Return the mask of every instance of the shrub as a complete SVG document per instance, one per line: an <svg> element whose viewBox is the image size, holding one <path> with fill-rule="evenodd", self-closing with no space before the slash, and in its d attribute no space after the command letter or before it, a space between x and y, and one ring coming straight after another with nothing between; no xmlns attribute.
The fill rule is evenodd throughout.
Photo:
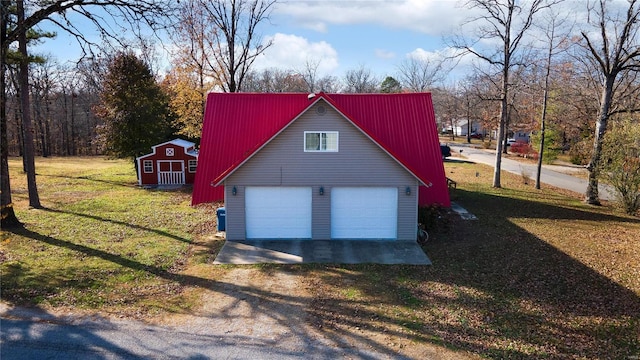
<svg viewBox="0 0 640 360"><path fill-rule="evenodd" d="M439 205L434 205L427 206L422 206L418 208L418 223L423 225L427 230L434 230L439 227L446 227L447 209Z"/></svg>
<svg viewBox="0 0 640 360"><path fill-rule="evenodd" d="M524 142L516 142L510 146L510 150L511 152L527 158L537 158L538 154L537 153L533 148L531 144Z"/></svg>
<svg viewBox="0 0 640 360"><path fill-rule="evenodd" d="M586 138L572 145L569 151L570 160L573 164L578 165L587 165L590 160L591 155L593 147L593 138Z"/></svg>
<svg viewBox="0 0 640 360"><path fill-rule="evenodd" d="M640 126L628 118L615 125L605 136L603 147L601 163L601 175L615 188L617 199L627 214L634 215L640 210Z"/></svg>
<svg viewBox="0 0 640 360"><path fill-rule="evenodd" d="M545 142L543 152L543 162L547 164L551 164L558 156L562 147L562 139L561 135L555 128L551 123L545 131ZM538 149L539 147L541 136L541 132L534 133L531 138L531 143Z"/></svg>

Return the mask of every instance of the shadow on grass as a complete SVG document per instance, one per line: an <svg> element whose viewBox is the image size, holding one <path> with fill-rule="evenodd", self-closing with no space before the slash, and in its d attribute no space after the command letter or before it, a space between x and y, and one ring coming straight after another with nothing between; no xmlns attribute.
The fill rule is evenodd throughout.
<svg viewBox="0 0 640 360"><path fill-rule="evenodd" d="M83 180L92 182L96 182L105 184L118 186L130 188L136 187L138 186L136 182L115 181L111 181L98 178L99 177L81 176L55 175L45 174L37 174L38 177L56 178L63 179Z"/></svg>
<svg viewBox="0 0 640 360"><path fill-rule="evenodd" d="M330 267L322 271L327 290L319 290L320 295L313 309L315 320L324 326L336 328L336 337L349 338L355 328L368 328L380 333L375 324L399 326L417 342L441 344L495 358L625 358L640 355L640 299L635 292L619 284L511 222L509 218L609 221L638 224L634 219L550 205L544 203L458 190L460 204L479 217L478 221L455 220L446 234L435 234L425 248L433 263L431 267L370 265ZM355 300L335 295L347 286L357 289L362 295Z"/></svg>
<svg viewBox="0 0 640 360"><path fill-rule="evenodd" d="M66 211L44 207L42 207L41 210L54 213L71 215L90 219L102 222L119 225L131 228L131 229L140 230L153 233L165 237L191 244L192 242L189 240L167 232L155 229L133 224L127 222L116 220L104 218L98 216L74 212L70 211Z"/></svg>
<svg viewBox="0 0 640 360"><path fill-rule="evenodd" d="M474 162L460 158L456 158L448 157L442 160L446 163L467 164L475 164Z"/></svg>
<svg viewBox="0 0 640 360"><path fill-rule="evenodd" d="M31 239L40 242L74 251L81 255L99 258L130 269L138 271L143 271L159 277L163 279L189 286L190 285L202 287L206 287L215 283L203 278L189 276L171 272L160 267L141 263L131 259L102 250L45 235L34 232L26 228L16 228L10 230L11 233ZM5 279L12 278L11 274L7 274Z"/></svg>
<svg viewBox="0 0 640 360"><path fill-rule="evenodd" d="M58 175L38 174L39 177L44 177L66 179L82 180L101 183L130 188L139 188L150 191L174 192L178 193L191 194L193 190L193 184L175 185L157 185L141 186L136 182L112 181L105 180L88 176L76 176Z"/></svg>
<svg viewBox="0 0 640 360"><path fill-rule="evenodd" d="M308 310L309 298L289 295L281 292L263 290L258 287L242 285L173 272L156 266L144 264L113 253L34 232L25 228L13 229L12 233L43 243L73 251L80 256L94 257L111 262L124 268L145 272L161 279L187 287L195 287L225 295L228 300L225 304L216 304L216 309L197 316L197 320L189 323L189 329L199 326L209 328L211 323L220 322L236 328L245 329L252 326L244 322L254 323L238 308L250 306L250 317L266 317L281 331L275 332L270 329L254 328L253 332L268 332L268 337L237 335L226 329L219 333L207 331L206 340L210 341L215 335L215 341L225 343L230 347L228 351L234 351L235 344L249 342L256 352L267 349L269 355L280 353L287 356L293 355L301 357L311 356L318 358L340 358L346 356L361 358L376 358L375 353L401 359L406 357L399 356L396 351L383 342L368 339L357 334L344 338L334 337L331 332L326 334L332 341L331 345L319 340L316 333L308 324ZM12 283L3 294L3 300L18 305L37 305L32 297L37 291L31 288L20 288L20 284L13 280L21 278L28 269L9 265L3 275L4 284ZM19 352L23 344L30 341L43 342L49 341L47 336L42 337L33 335L29 328L34 323L12 324L3 322L3 333L19 333L18 341L8 341L3 344L3 350L16 348ZM96 347L101 348L108 353L112 347L119 353L130 350L119 350L97 335L90 329L85 329L82 334L78 334L75 328L71 329L64 327L65 319L60 319L48 321L52 323L61 322L61 328L51 332L62 331L62 336L74 337L79 336L92 344L97 341ZM59 274L45 274L38 279L31 279L31 287L34 280L54 291L61 291L56 284L50 282ZM72 284L66 284L80 291L100 285L100 280L87 278ZM300 267L280 266L276 272L298 272ZM366 343L368 348L349 345L355 340ZM157 345L157 338L151 337L149 346ZM288 346L294 346L295 351L290 351ZM119 329L124 335L128 329ZM167 341L180 341L179 337ZM2 315L6 317L11 316L10 312Z"/></svg>
<svg viewBox="0 0 640 360"><path fill-rule="evenodd" d="M640 354L640 300L637 294L613 281L511 222L509 218L580 220L638 223L633 219L550 205L544 203L458 190L458 202L479 217L478 221L454 221L446 234L436 234L426 248L434 266L325 265L263 266L265 273L292 272L310 281L312 299L236 284L176 273L144 264L104 251L43 235L24 229L15 232L31 239L109 261L124 267L142 271L184 286L193 286L227 295L230 301L214 311L202 315L204 327L209 322L242 322L247 319L235 311L240 307L249 305L251 317L265 316L291 332L272 335L273 342L262 342L259 346L272 346L294 339L302 342L303 353L324 357L344 357L344 349L360 348L394 358L403 358L392 343L398 339L410 339L411 347L433 344L461 349L493 358L623 358ZM317 331L334 347L320 347L314 335ZM221 334L222 340L239 340L232 334ZM362 358L375 358L364 350L356 355Z"/></svg>

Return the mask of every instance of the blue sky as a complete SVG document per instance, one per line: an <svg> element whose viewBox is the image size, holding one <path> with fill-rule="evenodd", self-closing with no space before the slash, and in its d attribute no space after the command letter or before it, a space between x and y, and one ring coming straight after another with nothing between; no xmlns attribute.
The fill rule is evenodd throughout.
<svg viewBox="0 0 640 360"><path fill-rule="evenodd" d="M280 0L271 15L270 21L264 23L260 30L264 40L273 40L273 44L254 65L256 70L272 67L287 69L302 69L307 61L319 62L318 75L331 75L341 78L347 70L364 66L380 77L397 75L397 66L405 59L412 56L437 58L453 53L444 39L459 31L462 24L474 15L464 5L463 0ZM81 54L77 42L60 31L56 40L48 40L35 51L50 54L60 62L75 61ZM89 36L96 36L91 25L80 23L79 27ZM578 4L584 5L583 0L569 1L574 6ZM168 55L160 54L164 63L168 65ZM464 74L464 70L457 68L457 74ZM468 63L469 58L461 63Z"/></svg>
<svg viewBox="0 0 640 360"><path fill-rule="evenodd" d="M452 20L459 21L452 14L458 6L458 2L454 0L431 0L379 1L374 0L346 1L312 1L295 0L282 3L274 12L271 29L283 41L273 43L275 47L286 49L291 36L300 36L312 44L323 43L336 53L331 53L328 48L321 47L309 52L308 57L319 57L330 64L322 70L338 75L349 69L363 65L380 75L392 75L400 61L419 49L434 53L446 49L442 36L452 29ZM267 57L278 58L279 49L270 53L266 53Z"/></svg>
<svg viewBox="0 0 640 360"><path fill-rule="evenodd" d="M441 38L463 19L459 2L454 0L281 0L273 11L269 22L262 25L261 32L264 40L273 39L273 44L255 64L256 69L271 67L302 69L306 61L319 62L318 73L342 77L347 70L364 66L380 77L395 74L399 63L405 58L416 54L436 56L447 49ZM76 40L57 29L57 39L47 40L33 52L49 54L59 62L75 61L82 55ZM97 34L89 23L78 17L72 18L85 35L97 40Z"/></svg>

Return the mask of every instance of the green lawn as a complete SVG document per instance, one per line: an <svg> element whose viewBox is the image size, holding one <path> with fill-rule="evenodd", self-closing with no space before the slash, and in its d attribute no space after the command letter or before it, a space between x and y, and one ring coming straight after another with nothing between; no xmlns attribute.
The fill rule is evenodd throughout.
<svg viewBox="0 0 640 360"><path fill-rule="evenodd" d="M424 248L433 262L432 266L346 265L266 265L250 267L266 277L281 271L302 276L312 299L306 309L309 323L339 340L363 331L384 338L404 339L405 349L431 344L470 352L488 358L632 359L640 354L640 219L621 214L612 206L592 207L580 202L581 195L553 189L535 190L531 184L525 185L520 176L503 173L503 189L490 188L492 169L481 165L447 161L446 174L457 182L458 188L452 191L452 198L480 218L476 221L464 221L453 215L443 213L430 230L431 239ZM1 234L2 300L13 304L57 308L70 307L138 317L197 311L197 297L220 286L216 281L226 273L242 267L211 265L222 242L216 239L213 206L190 207L190 192L144 190L135 186L135 175L131 163L93 158L37 159L38 181L44 210L27 209L26 188L18 159L10 161L15 208L26 229Z"/></svg>
<svg viewBox="0 0 640 360"><path fill-rule="evenodd" d="M211 207L190 208L190 192L146 190L136 186L136 177L132 163L98 158L54 158L37 160L37 180L43 209L29 209L25 179L18 160L10 161L13 196L17 215L25 229L2 233L2 299L11 303L55 307L68 306L91 309L109 309L114 312L128 312L137 313L175 307L190 307L181 299L182 285L175 276L187 264L190 245L211 232L214 227Z"/></svg>

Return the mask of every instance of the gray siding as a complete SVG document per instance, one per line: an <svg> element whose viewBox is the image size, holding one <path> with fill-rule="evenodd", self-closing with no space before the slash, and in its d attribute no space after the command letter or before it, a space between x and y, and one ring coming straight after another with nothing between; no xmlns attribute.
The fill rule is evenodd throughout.
<svg viewBox="0 0 640 360"><path fill-rule="evenodd" d="M245 196L244 187L236 186L237 190L236 196L232 195L232 190L233 186L225 186L225 191L224 198L225 196L226 219L226 238L230 240L244 240L246 236L246 231L245 212L244 208L245 202Z"/></svg>
<svg viewBox="0 0 640 360"><path fill-rule="evenodd" d="M227 209L227 238L231 240L244 239L245 228L244 213L244 186L313 186L312 206L313 210L312 235L313 239L330 239L330 192L332 186L392 186L398 188L398 240L415 240L417 216L418 180L359 130L323 101L319 102L305 113L228 177L225 182L225 205ZM304 131L339 131L339 152L304 152ZM321 116L315 111L317 106L324 106L327 111ZM236 197L230 194L234 185L238 191ZM405 190L407 186L412 187L411 195L407 196ZM324 187L324 195L319 195L319 187Z"/></svg>

